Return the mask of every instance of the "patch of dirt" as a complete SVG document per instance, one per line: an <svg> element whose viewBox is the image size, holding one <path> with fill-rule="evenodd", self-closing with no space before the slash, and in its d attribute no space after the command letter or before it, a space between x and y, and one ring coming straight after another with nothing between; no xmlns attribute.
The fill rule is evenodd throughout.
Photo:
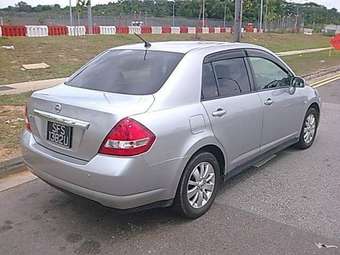
<svg viewBox="0 0 340 255"><path fill-rule="evenodd" d="M3 146L0 146L0 162L8 160L13 158L18 157L22 155L21 150L20 148L3 148Z"/></svg>
<svg viewBox="0 0 340 255"><path fill-rule="evenodd" d="M4 106L0 106L0 161L4 161L21 155L20 140L20 136L24 123L24 106L2 105Z"/></svg>
<svg viewBox="0 0 340 255"><path fill-rule="evenodd" d="M24 108L24 106L7 105L6 105L2 105L4 106L0 106L0 116L2 116L2 113L5 113L9 111L21 111L23 114Z"/></svg>

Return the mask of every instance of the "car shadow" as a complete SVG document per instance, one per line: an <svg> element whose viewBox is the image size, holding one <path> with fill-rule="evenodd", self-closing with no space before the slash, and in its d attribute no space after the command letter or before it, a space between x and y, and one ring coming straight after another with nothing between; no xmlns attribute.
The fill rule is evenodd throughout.
<svg viewBox="0 0 340 255"><path fill-rule="evenodd" d="M217 196L223 195L226 192L231 189L235 186L242 182L246 181L246 180L255 176L265 171L266 167L271 166L269 165L274 164L278 161L287 156L287 154L299 152L298 151L294 146L291 146L282 151L274 154L276 155L274 158L267 162L263 165L259 167L252 166L245 169L240 173L233 177L224 181L221 186L221 187Z"/></svg>
<svg viewBox="0 0 340 255"><path fill-rule="evenodd" d="M181 224L189 223L192 221L184 218L177 214L170 208L156 208L140 211L120 211L103 206L96 202L74 195L67 194L63 192L56 190L52 187L45 187L49 190L48 199L43 199L43 204L38 205L46 209L47 213L38 217L43 222L44 217L48 217L54 222L58 229L75 229L68 234L80 235L84 232L89 236L94 236L98 240L109 240L113 239L117 241L130 238L136 235L143 234L154 231L160 228L171 228ZM66 235L65 239L68 239Z"/></svg>

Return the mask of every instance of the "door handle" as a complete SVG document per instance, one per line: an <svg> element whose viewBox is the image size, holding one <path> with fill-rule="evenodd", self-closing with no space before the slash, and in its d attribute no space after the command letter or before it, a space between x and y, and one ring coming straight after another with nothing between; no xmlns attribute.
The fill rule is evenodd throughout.
<svg viewBox="0 0 340 255"><path fill-rule="evenodd" d="M219 107L216 111L212 112L212 116L215 117L221 117L226 114L226 111L224 109L220 108Z"/></svg>
<svg viewBox="0 0 340 255"><path fill-rule="evenodd" d="M267 98L265 102L263 103L266 105L272 105L273 104L273 100L271 98Z"/></svg>

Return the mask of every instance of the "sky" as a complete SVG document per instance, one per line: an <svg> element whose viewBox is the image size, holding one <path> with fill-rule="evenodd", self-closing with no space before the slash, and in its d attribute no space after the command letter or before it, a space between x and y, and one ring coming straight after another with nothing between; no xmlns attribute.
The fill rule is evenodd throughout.
<svg viewBox="0 0 340 255"><path fill-rule="evenodd" d="M307 2L313 2L326 6L328 9L333 8L339 9L337 10L340 11L340 0L308 0L310 1L302 0L293 0L295 1L287 0L290 2L304 3Z"/></svg>
<svg viewBox="0 0 340 255"><path fill-rule="evenodd" d="M315 2L319 4L325 5L328 8L337 8L340 12L340 0L307 0L309 1L303 0L295 0L292 2L301 2L299 3L308 2ZM43 5L46 4L55 4L57 3L64 7L64 6L69 4L69 0L22 0L33 6L35 6L39 4ZM17 2L21 1L19 0L0 0L0 8L2 8L6 7L10 5L14 6ZM92 5L95 5L101 3L107 3L114 0L92 0ZM72 1L72 5L76 5L76 0L70 0ZM292 0L287 0L290 1Z"/></svg>

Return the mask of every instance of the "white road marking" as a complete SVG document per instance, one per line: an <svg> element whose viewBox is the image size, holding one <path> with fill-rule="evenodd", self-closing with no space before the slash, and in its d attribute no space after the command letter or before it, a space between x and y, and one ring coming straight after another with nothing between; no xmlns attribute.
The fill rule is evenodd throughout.
<svg viewBox="0 0 340 255"><path fill-rule="evenodd" d="M324 248L339 248L335 245L330 245L319 243L315 243L315 244L319 249Z"/></svg>
<svg viewBox="0 0 340 255"><path fill-rule="evenodd" d="M320 82L312 84L311 86L314 88L320 87L326 85L335 81L339 79L340 79L340 74L337 75L332 77L331 77L328 79L320 83Z"/></svg>

